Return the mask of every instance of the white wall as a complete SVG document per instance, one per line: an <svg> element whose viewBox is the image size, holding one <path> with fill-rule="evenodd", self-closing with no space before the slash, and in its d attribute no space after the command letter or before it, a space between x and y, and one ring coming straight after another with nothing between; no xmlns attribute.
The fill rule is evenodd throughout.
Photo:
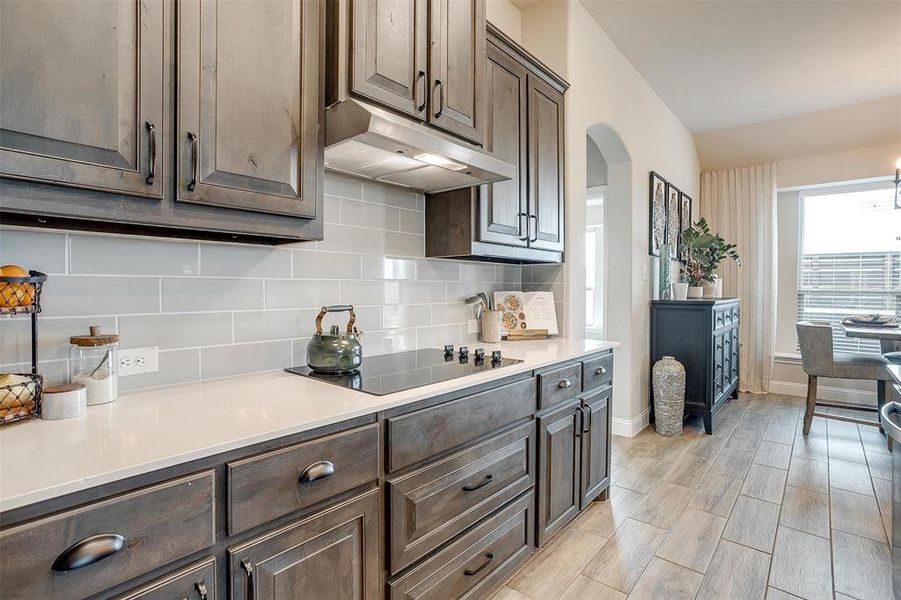
<svg viewBox="0 0 901 600"><path fill-rule="evenodd" d="M522 35L521 11L508 0L486 0L486 14L487 20L497 27L516 42L521 43Z"/></svg>
<svg viewBox="0 0 901 600"><path fill-rule="evenodd" d="M566 265L567 333L571 336L584 336L584 238L586 171L586 132L594 125L594 137L608 165L608 187L607 210L608 234L607 338L623 343L616 353L613 415L619 425L640 421L647 408L649 316L650 282L642 277L651 266L647 255L648 171L658 171L686 192L697 198L699 167L692 136L619 51L578 0L539 3L522 12L522 37L524 46L571 83L566 99L566 153L567 261Z"/></svg>

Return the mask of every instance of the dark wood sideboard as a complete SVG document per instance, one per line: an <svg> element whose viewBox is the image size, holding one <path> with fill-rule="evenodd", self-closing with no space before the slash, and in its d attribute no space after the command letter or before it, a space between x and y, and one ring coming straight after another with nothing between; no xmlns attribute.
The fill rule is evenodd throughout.
<svg viewBox="0 0 901 600"><path fill-rule="evenodd" d="M713 418L731 397L737 397L739 372L739 332L740 304L737 298L679 300L655 300L651 302L651 337L650 356L651 366L663 356L674 356L686 369L686 390L685 415L702 415L706 433L712 433ZM650 414L653 422L653 383L650 377Z"/></svg>

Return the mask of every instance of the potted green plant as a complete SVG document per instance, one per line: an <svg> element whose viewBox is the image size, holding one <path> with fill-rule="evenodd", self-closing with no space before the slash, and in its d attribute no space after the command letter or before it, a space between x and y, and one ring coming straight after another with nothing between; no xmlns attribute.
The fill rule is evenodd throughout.
<svg viewBox="0 0 901 600"><path fill-rule="evenodd" d="M735 249L737 245L729 243L717 233L711 233L706 219L701 218L696 223L682 231L681 236L682 247L680 257L683 265L682 271L689 285L687 297L692 298L700 298L704 296L704 286L708 283L709 295L715 297L720 297L722 293L721 286L718 276L715 272L721 262L727 258L731 258L740 266L740 258Z"/></svg>

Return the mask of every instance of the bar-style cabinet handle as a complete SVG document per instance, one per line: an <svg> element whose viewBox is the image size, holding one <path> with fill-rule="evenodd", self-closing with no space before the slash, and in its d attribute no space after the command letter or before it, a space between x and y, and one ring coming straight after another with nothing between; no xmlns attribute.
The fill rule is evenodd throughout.
<svg viewBox="0 0 901 600"><path fill-rule="evenodd" d="M434 114L434 118L440 118L443 111L444 105L444 93L443 82L437 78L434 83L433 94L436 90L438 93L438 100Z"/></svg>
<svg viewBox="0 0 901 600"><path fill-rule="evenodd" d="M149 121L145 121L145 127L149 136L149 171L145 181L146 185L151 185L154 183L155 175L155 167L157 151L155 128L154 124Z"/></svg>
<svg viewBox="0 0 901 600"><path fill-rule="evenodd" d="M329 477L335 473L335 465L329 461L319 461L308 466L301 474L299 480L300 483L309 483Z"/></svg>
<svg viewBox="0 0 901 600"><path fill-rule="evenodd" d="M538 216L536 215L529 215L530 220L534 219L534 223L535 225L534 230L535 234L534 238L530 238L530 240L529 241L533 243L538 241Z"/></svg>
<svg viewBox="0 0 901 600"><path fill-rule="evenodd" d="M188 132L187 137L191 144L191 179L187 186L188 191L193 191L196 189L198 169L198 139L196 134L192 132Z"/></svg>
<svg viewBox="0 0 901 600"><path fill-rule="evenodd" d="M421 112L425 110L426 106L426 99L427 95L426 88L426 74L424 71L420 70L417 75L416 94L417 98L422 100L417 105L417 112Z"/></svg>
<svg viewBox="0 0 901 600"><path fill-rule="evenodd" d="M521 232L524 230L525 234L518 237L522 241L528 241L530 236L529 231L530 220L528 218L529 214L525 212L521 212L517 214L520 219L520 224ZM524 227L523 226L523 216L525 218Z"/></svg>
<svg viewBox="0 0 901 600"><path fill-rule="evenodd" d="M487 560L481 565L477 568L473 570L467 569L463 572L467 576L473 576L477 574L483 570L493 561L494 557L493 553L490 552L485 554Z"/></svg>
<svg viewBox="0 0 901 600"><path fill-rule="evenodd" d="M52 570L58 572L69 572L98 562L121 551L125 546L125 539L123 535L112 533L105 533L87 537L69 547L57 557L52 566Z"/></svg>

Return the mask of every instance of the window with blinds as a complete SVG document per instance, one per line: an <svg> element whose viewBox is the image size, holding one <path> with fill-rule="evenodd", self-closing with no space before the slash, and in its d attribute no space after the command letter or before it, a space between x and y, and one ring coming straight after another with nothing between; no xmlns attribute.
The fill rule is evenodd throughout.
<svg viewBox="0 0 901 600"><path fill-rule="evenodd" d="M801 202L798 283L798 320L827 321L833 325L835 351L880 353L879 341L844 337L841 320L851 315L875 313L893 315L901 314L901 211L893 208L894 184L811 190L801 193Z"/></svg>

